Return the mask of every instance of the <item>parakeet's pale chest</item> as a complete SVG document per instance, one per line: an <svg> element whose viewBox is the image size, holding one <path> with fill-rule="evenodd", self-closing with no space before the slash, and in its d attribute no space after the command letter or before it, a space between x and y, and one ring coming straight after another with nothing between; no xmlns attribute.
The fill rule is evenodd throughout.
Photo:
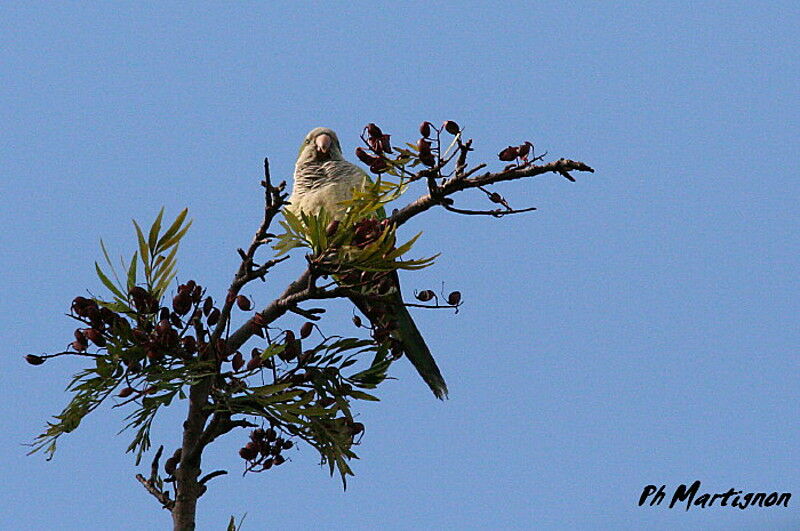
<svg viewBox="0 0 800 531"><path fill-rule="evenodd" d="M344 160L331 160L323 162L312 162L295 166L293 189L286 209L296 215L303 211L307 214L316 215L323 207L335 217L341 217L344 212L344 207L338 203L352 198L353 190L358 187L362 186L365 173L356 166Z"/></svg>

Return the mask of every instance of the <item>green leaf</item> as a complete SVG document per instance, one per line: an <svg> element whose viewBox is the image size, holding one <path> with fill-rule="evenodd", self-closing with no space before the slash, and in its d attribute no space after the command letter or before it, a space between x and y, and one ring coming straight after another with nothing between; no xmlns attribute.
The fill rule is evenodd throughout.
<svg viewBox="0 0 800 531"><path fill-rule="evenodd" d="M127 288L129 292L136 285L137 275L137 264L138 252L135 252L132 258L128 269L127 282Z"/></svg>
<svg viewBox="0 0 800 531"><path fill-rule="evenodd" d="M99 265L96 261L95 264L96 272L102 283L115 295L122 299L126 299L126 297L108 278L103 272L99 266Z"/></svg>
<svg viewBox="0 0 800 531"><path fill-rule="evenodd" d="M158 237L158 233L160 232L162 217L163 219L164 207L162 207L150 229L148 237L148 246L150 251L152 255L156 255L156 246Z"/></svg>
<svg viewBox="0 0 800 531"><path fill-rule="evenodd" d="M149 275L149 263L150 259L149 250L142 231L140 227L134 219L133 221L136 231L139 248L140 256L142 260L145 265L146 274Z"/></svg>
<svg viewBox="0 0 800 531"><path fill-rule="evenodd" d="M367 393L356 390L351 390L349 394L354 398L362 400L375 401L380 401L380 399L374 396Z"/></svg>
<svg viewBox="0 0 800 531"><path fill-rule="evenodd" d="M165 249L164 244L172 238L177 232L180 228L188 213L188 209L184 208L179 214L171 225L161 237L158 241L156 247L156 253L160 252Z"/></svg>
<svg viewBox="0 0 800 531"><path fill-rule="evenodd" d="M167 241L160 245L162 252L179 242L186 233L191 226L194 220L190 220L182 229Z"/></svg>

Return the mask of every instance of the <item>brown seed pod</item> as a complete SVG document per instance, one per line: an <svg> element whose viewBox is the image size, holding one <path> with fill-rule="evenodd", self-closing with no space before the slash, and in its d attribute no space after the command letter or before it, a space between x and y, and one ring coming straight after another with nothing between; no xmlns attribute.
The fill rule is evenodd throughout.
<svg viewBox="0 0 800 531"><path fill-rule="evenodd" d="M249 360L246 366L246 370L250 371L258 368L262 366L262 361L260 357L256 357Z"/></svg>
<svg viewBox="0 0 800 531"><path fill-rule="evenodd" d="M221 314L220 310L217 308L213 308L212 310L207 317L207 322L209 326L213 326L217 324L220 318Z"/></svg>
<svg viewBox="0 0 800 531"><path fill-rule="evenodd" d="M75 351L80 352L87 350L88 346L88 342L81 342L77 340L76 340L71 343L71 346Z"/></svg>
<svg viewBox="0 0 800 531"><path fill-rule="evenodd" d="M518 148L513 146L509 146L501 151L498 156L501 161L514 161L519 155Z"/></svg>
<svg viewBox="0 0 800 531"><path fill-rule="evenodd" d="M96 345L99 347L104 347L106 344L106 339L99 330L92 328L88 328L83 331L84 335Z"/></svg>
<svg viewBox="0 0 800 531"><path fill-rule="evenodd" d="M236 352L233 357L231 361L233 370L235 371L239 371L241 369L244 364L244 359L241 353L242 352Z"/></svg>
<svg viewBox="0 0 800 531"><path fill-rule="evenodd" d="M458 291L452 291L448 296L447 300L448 304L452 305L454 306L459 304L461 300L461 293Z"/></svg>
<svg viewBox="0 0 800 531"><path fill-rule="evenodd" d="M294 445L293 441L287 440L283 442L282 447L285 450L291 449Z"/></svg>
<svg viewBox="0 0 800 531"><path fill-rule="evenodd" d="M371 165L377 158L371 155L365 150L361 147L356 147L355 153L358 159L362 162L367 165Z"/></svg>
<svg viewBox="0 0 800 531"><path fill-rule="evenodd" d="M135 392L135 389L131 387L125 387L119 392L117 396L120 398L125 398L131 395Z"/></svg>
<svg viewBox="0 0 800 531"><path fill-rule="evenodd" d="M172 303L173 310L179 315L184 315L188 313L191 309L191 299L186 293L180 293L174 297Z"/></svg>
<svg viewBox="0 0 800 531"><path fill-rule="evenodd" d="M373 173L381 173L385 171L388 167L387 162L382 158L376 158L370 166L370 171Z"/></svg>
<svg viewBox="0 0 800 531"><path fill-rule="evenodd" d="M274 458L274 465L277 466L282 464L285 462L285 458L281 455L276 455Z"/></svg>
<svg viewBox="0 0 800 531"><path fill-rule="evenodd" d="M420 156L426 153L429 154L431 153L431 143L427 140L423 138L418 140L417 146Z"/></svg>
<svg viewBox="0 0 800 531"><path fill-rule="evenodd" d="M380 141L382 150L386 153L393 153L390 141L390 135L386 134L384 134L383 136L382 134Z"/></svg>
<svg viewBox="0 0 800 531"><path fill-rule="evenodd" d="M494 202L495 203L503 203L503 199L501 195L495 192L492 192L489 196L490 201Z"/></svg>
<svg viewBox="0 0 800 531"><path fill-rule="evenodd" d="M270 442L275 441L277 437L277 433L275 429L274 428L270 428L265 431L265 436L266 440Z"/></svg>
<svg viewBox="0 0 800 531"><path fill-rule="evenodd" d="M192 336L187 336L182 339L182 343L183 347L188 354L194 354L197 350L197 344L195 338Z"/></svg>
<svg viewBox="0 0 800 531"><path fill-rule="evenodd" d="M355 422L350 425L350 431L352 435L357 435L363 432L365 428L363 424L359 422Z"/></svg>
<svg viewBox="0 0 800 531"><path fill-rule="evenodd" d="M360 317L356 315L354 315L352 319L353 322L356 327L360 328L362 325L362 321Z"/></svg>
<svg viewBox="0 0 800 531"><path fill-rule="evenodd" d="M527 158L533 146L532 142L527 141L519 146L518 147L518 153L521 158Z"/></svg>
<svg viewBox="0 0 800 531"><path fill-rule="evenodd" d="M43 364L45 362L45 358L42 357L37 355L29 354L25 356L25 358L26 362L34 366Z"/></svg>
<svg viewBox="0 0 800 531"><path fill-rule="evenodd" d="M444 122L443 127L446 131L452 135L455 135L459 133L460 129L459 125L455 122L451 120L448 120Z"/></svg>
<svg viewBox="0 0 800 531"><path fill-rule="evenodd" d="M177 469L180 459L174 456L172 456L165 461L164 468L165 472L170 476L173 476Z"/></svg>
<svg viewBox="0 0 800 531"><path fill-rule="evenodd" d="M419 300L423 302L425 302L429 301L434 298L435 295L433 291L429 290L423 290L415 295L415 297Z"/></svg>
<svg viewBox="0 0 800 531"><path fill-rule="evenodd" d="M303 339L309 337L313 330L314 326L312 322L305 322L301 328L300 333L300 337Z"/></svg>
<svg viewBox="0 0 800 531"><path fill-rule="evenodd" d="M427 121L424 121L420 126L419 130L421 135L425 138L429 138L431 131L431 123Z"/></svg>
<svg viewBox="0 0 800 531"><path fill-rule="evenodd" d="M436 162L435 157L429 151L424 153L420 153L419 160L425 165L429 167L435 166Z"/></svg>
<svg viewBox="0 0 800 531"><path fill-rule="evenodd" d="M326 228L326 233L328 237L332 237L337 231L340 223L339 220L332 220L328 225Z"/></svg>
<svg viewBox="0 0 800 531"><path fill-rule="evenodd" d="M212 297L208 296L204 301L202 310L204 315L207 316L213 308L213 301Z"/></svg>
<svg viewBox="0 0 800 531"><path fill-rule="evenodd" d="M239 449L239 456L245 460L250 461L256 458L258 454L257 448L251 448L246 446Z"/></svg>
<svg viewBox="0 0 800 531"><path fill-rule="evenodd" d="M375 138L379 138L383 136L383 134L380 128L374 123L369 123L366 127L366 129L370 137Z"/></svg>
<svg viewBox="0 0 800 531"><path fill-rule="evenodd" d="M243 295L239 295L236 299L236 303L240 310L244 311L248 311L252 309L252 303L247 297Z"/></svg>

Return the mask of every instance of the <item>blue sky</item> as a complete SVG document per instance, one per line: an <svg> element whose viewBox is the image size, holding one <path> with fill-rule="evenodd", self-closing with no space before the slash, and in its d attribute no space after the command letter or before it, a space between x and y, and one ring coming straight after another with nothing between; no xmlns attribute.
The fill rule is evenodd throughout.
<svg viewBox="0 0 800 531"><path fill-rule="evenodd" d="M101 289L92 269L101 236L115 255L133 252L132 217L148 223L163 204L171 216L187 206L195 222L180 252L180 274L223 294L237 264L235 249L248 243L259 219L261 160L269 155L275 178L290 178L297 145L308 130L321 124L336 129L350 155L363 125L374 120L397 139L414 140L419 121L455 119L475 141L474 160L495 161L500 148L531 139L539 151L585 161L598 171L573 183L550 176L500 187L515 207L538 206L533 214L496 220L430 212L408 224L407 235L424 230L417 254L444 253L434 268L402 277L405 289L460 289L466 303L460 314L420 311L413 313L450 385L451 400L435 401L407 363L397 363L378 403L359 409L367 430L347 493L318 466L313 450L302 447L276 472L242 478L236 452L246 434L230 435L207 454L207 466L233 472L215 481L200 506L199 529L222 529L230 515L247 515L245 529L396 529L797 528L800 518L794 497L788 509L712 509L686 511L635 505L645 484L676 486L699 478L711 493L735 489L800 492L798 412L800 245L798 162L798 10L791 2L549 3L369 3L56 3L4 2L0 8L0 155L2 206L0 414L2 418L0 527L19 529L156 529L170 526L169 516L133 479L135 472L118 411L102 410L63 440L53 462L24 455L26 443L68 399L62 388L80 365L72 360L31 367L20 356L59 349L74 327L64 315L73 296ZM245 292L264 305L303 267L299 255ZM170 448L178 444L182 410L166 413L154 436ZM352 331L348 304L331 304L326 330ZM458 204L478 206L472 195Z"/></svg>

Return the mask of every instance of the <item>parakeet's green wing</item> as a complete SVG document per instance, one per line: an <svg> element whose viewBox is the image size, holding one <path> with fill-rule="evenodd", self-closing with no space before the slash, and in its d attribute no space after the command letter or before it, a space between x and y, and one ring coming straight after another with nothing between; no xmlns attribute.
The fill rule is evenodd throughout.
<svg viewBox="0 0 800 531"><path fill-rule="evenodd" d="M405 354L437 398L442 399L447 398L448 390L444 379L424 339L415 324L407 308L403 303L400 287L398 274L395 270L390 277L396 289L392 291L389 313L397 322L397 328L392 334L403 346ZM363 314L374 323L376 318L375 312L368 301L351 299ZM378 217L382 219L386 217L385 209L382 207L377 211ZM371 182L369 176L359 168L359 170L367 180Z"/></svg>

